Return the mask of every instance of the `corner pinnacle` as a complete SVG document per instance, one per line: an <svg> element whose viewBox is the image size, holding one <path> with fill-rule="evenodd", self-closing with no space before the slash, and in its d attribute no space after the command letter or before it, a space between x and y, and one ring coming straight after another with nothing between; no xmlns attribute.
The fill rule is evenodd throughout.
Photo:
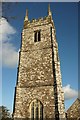
<svg viewBox="0 0 80 120"><path fill-rule="evenodd" d="M25 21L28 21L28 8L26 11Z"/></svg>
<svg viewBox="0 0 80 120"><path fill-rule="evenodd" d="M48 6L48 15L51 16L52 16L52 14L50 8L50 3Z"/></svg>

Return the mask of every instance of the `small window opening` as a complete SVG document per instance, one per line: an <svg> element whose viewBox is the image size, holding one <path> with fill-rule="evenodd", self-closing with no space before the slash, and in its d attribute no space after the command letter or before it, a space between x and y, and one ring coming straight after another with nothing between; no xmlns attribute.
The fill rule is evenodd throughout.
<svg viewBox="0 0 80 120"><path fill-rule="evenodd" d="M41 37L40 33L41 35L40 31L35 31L34 34L34 42L36 42L41 41Z"/></svg>

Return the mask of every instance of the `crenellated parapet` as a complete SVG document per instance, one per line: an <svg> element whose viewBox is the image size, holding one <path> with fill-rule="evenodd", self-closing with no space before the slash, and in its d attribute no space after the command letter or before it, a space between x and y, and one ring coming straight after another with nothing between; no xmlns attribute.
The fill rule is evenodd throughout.
<svg viewBox="0 0 80 120"><path fill-rule="evenodd" d="M50 4L48 7L48 15L43 18L44 17L37 19L32 19L31 22L28 18L28 10L26 10L26 15L24 20L24 24L23 28L26 29L30 27L40 26L41 24L41 26L44 25L51 23L53 26L54 28L54 23L52 19L52 13L50 9Z"/></svg>
<svg viewBox="0 0 80 120"><path fill-rule="evenodd" d="M51 15L50 17L49 15L43 18L36 19L32 19L30 22L30 20L26 21L24 19L24 29L26 29L30 27L33 27L43 25L51 23L54 27L53 19L52 21Z"/></svg>

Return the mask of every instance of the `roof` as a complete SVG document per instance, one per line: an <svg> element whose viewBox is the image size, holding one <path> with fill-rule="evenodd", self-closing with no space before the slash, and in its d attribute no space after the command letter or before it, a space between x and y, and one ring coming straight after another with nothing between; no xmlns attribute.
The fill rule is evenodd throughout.
<svg viewBox="0 0 80 120"><path fill-rule="evenodd" d="M79 102L80 104L80 98L77 98L73 103L67 110L67 111L70 110L73 105L77 103L75 102Z"/></svg>

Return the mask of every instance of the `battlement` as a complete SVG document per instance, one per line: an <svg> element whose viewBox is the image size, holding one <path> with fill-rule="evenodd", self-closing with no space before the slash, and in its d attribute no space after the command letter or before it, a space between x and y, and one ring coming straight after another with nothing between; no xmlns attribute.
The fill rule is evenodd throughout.
<svg viewBox="0 0 80 120"><path fill-rule="evenodd" d="M22 28L26 29L32 27L44 25L51 23L54 27L54 24L52 18L52 13L50 9L50 4L48 7L48 15L43 18L43 17L38 19L34 19L30 20L32 21L28 20L28 10L26 10L26 15L24 21L24 27Z"/></svg>
<svg viewBox="0 0 80 120"><path fill-rule="evenodd" d="M24 21L24 29L26 29L30 27L33 27L47 24L52 23L53 27L54 26L53 19L52 21L52 16L45 16L44 18L34 19L30 20L32 21L28 20L29 21Z"/></svg>

